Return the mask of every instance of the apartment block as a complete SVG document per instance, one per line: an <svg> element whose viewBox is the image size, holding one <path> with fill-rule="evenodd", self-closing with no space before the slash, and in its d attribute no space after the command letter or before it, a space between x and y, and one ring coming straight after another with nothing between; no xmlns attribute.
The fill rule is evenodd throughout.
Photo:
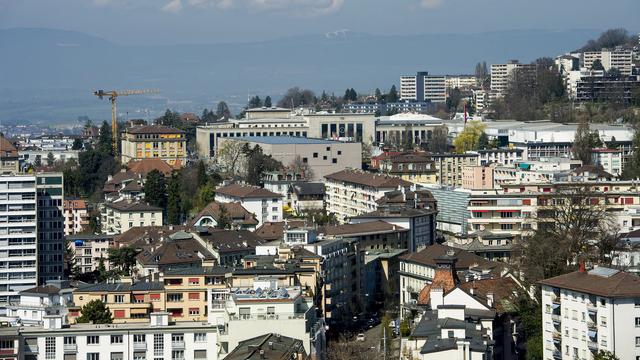
<svg viewBox="0 0 640 360"><path fill-rule="evenodd" d="M620 70L621 74L627 76L632 75L633 63L633 52L630 50L612 50L604 49L600 51L587 52L583 53L583 66L588 69L592 69L594 61L599 60L606 71L607 71L613 68Z"/></svg>
<svg viewBox="0 0 640 360"><path fill-rule="evenodd" d="M158 207L153 206L143 202L123 200L118 202L108 202L101 205L101 230L103 234L114 235L123 233L134 227L159 226L163 225L163 209Z"/></svg>
<svg viewBox="0 0 640 360"><path fill-rule="evenodd" d="M491 91L490 98L502 98L506 93L510 82L518 79L519 78L525 78L530 75L535 71L535 64L523 64L518 62L518 60L511 60L505 64L491 64L491 83L490 87Z"/></svg>
<svg viewBox="0 0 640 360"><path fill-rule="evenodd" d="M65 253L63 204L64 202L63 173L37 173L36 178L38 220L37 228L38 230L38 278L39 284L43 284L50 280L59 280L64 278L64 255Z"/></svg>
<svg viewBox="0 0 640 360"><path fill-rule="evenodd" d="M592 163L593 165L602 167L603 170L614 176L619 177L622 175L623 167L623 151L619 149L597 148L592 150Z"/></svg>
<svg viewBox="0 0 640 360"><path fill-rule="evenodd" d="M110 269L108 250L113 244L113 236L102 234L98 235L94 234L78 234L65 237L69 242L69 248L73 254L73 258L75 262L74 266L81 273L89 273L98 270L102 262L106 270Z"/></svg>
<svg viewBox="0 0 640 360"><path fill-rule="evenodd" d="M15 174L19 172L19 159L17 150L15 146L4 137L0 135L0 174Z"/></svg>
<svg viewBox="0 0 640 360"><path fill-rule="evenodd" d="M400 77L400 100L419 101L427 101L437 103L441 103L446 101L447 95L446 76L439 76L429 75L428 72L419 72L415 75L404 75Z"/></svg>
<svg viewBox="0 0 640 360"><path fill-rule="evenodd" d="M81 233L89 226L89 215L86 201L82 199L70 199L64 201L64 232L65 236Z"/></svg>
<svg viewBox="0 0 640 360"><path fill-rule="evenodd" d="M249 212L255 215L258 222L258 227L267 222L277 222L282 221L283 215L283 204L282 195L273 192L266 189L254 186L238 184L223 185L216 190L215 201L221 203L229 203L233 202L238 203Z"/></svg>
<svg viewBox="0 0 640 360"><path fill-rule="evenodd" d="M540 281L542 288L542 333L545 359L592 359L600 350L615 353L619 359L636 359L640 357L640 289L638 276L620 270L603 267L597 267L587 271L582 264L579 270L552 278Z"/></svg>
<svg viewBox="0 0 640 360"><path fill-rule="evenodd" d="M466 166L473 166L478 164L479 155L471 153L460 154L448 153L443 154L433 154L431 155L435 162L437 173L437 184L443 186L462 187L463 179L463 168Z"/></svg>
<svg viewBox="0 0 640 360"><path fill-rule="evenodd" d="M158 125L145 125L128 128L123 134L121 145L121 155L122 163L125 164L133 160L142 160L152 158L158 158L177 168L179 168L185 164L187 159L186 136L185 131L170 127Z"/></svg>

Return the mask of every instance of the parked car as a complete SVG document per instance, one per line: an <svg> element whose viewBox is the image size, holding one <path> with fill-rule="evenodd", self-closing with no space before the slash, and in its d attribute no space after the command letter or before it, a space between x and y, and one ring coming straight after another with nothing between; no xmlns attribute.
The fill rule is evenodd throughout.
<svg viewBox="0 0 640 360"><path fill-rule="evenodd" d="M357 341L361 341L363 342L365 341L365 337L364 333L359 333L358 335L357 333L356 339Z"/></svg>

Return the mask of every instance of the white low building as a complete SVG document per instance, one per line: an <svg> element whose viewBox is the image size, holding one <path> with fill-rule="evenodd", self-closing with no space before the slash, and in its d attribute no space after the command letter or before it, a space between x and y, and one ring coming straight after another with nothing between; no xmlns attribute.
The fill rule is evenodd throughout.
<svg viewBox="0 0 640 360"><path fill-rule="evenodd" d="M224 185L216 189L215 201L221 203L229 203L234 202L238 203L249 212L254 214L258 222L258 227L267 222L280 222L283 218L283 203L281 194L275 193L266 189L254 186L238 184Z"/></svg>
<svg viewBox="0 0 640 360"><path fill-rule="evenodd" d="M110 202L104 203L101 207L101 230L103 234L114 235L123 233L134 227L155 226L161 226L163 223L163 209L143 202L134 202L126 200L116 202Z"/></svg>
<svg viewBox="0 0 640 360"><path fill-rule="evenodd" d="M586 272L583 264L580 270L541 281L542 289L542 318L544 359L592 359L598 351L611 351L620 359L638 359L640 355L640 278L629 273L600 266Z"/></svg>
<svg viewBox="0 0 640 360"><path fill-rule="evenodd" d="M593 165L600 166L605 171L617 177L622 176L623 166L623 151L618 149L598 148L596 149L592 149L592 161Z"/></svg>
<svg viewBox="0 0 640 360"><path fill-rule="evenodd" d="M0 318L0 320L9 322L15 326L43 326L45 317L51 315L66 315L68 304L72 302L72 293L71 289L62 290L54 285L44 285L21 291L19 302L10 303L7 307L7 316Z"/></svg>

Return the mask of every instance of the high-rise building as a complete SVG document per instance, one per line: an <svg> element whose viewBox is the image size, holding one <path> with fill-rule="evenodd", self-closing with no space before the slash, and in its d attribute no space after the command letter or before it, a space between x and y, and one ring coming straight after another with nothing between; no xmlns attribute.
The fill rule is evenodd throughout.
<svg viewBox="0 0 640 360"><path fill-rule="evenodd" d="M516 75L528 75L535 71L535 64L523 64L516 60L511 60L505 64L491 64L491 83L490 87L491 91L490 99L499 98L504 97L508 88L510 82L514 80Z"/></svg>
<svg viewBox="0 0 640 360"><path fill-rule="evenodd" d="M428 72L419 72L415 75L404 75L400 77L400 100L416 101L445 102L447 97L446 76L442 75L429 75Z"/></svg>
<svg viewBox="0 0 640 360"><path fill-rule="evenodd" d="M49 280L63 279L65 245L64 234L64 204L63 177L62 173L44 173L36 175L37 206L38 258L38 280L41 285Z"/></svg>
<svg viewBox="0 0 640 360"><path fill-rule="evenodd" d="M601 51L585 52L583 55L583 64L585 68L592 69L594 61L600 60L604 70L608 71L612 68L618 69L622 75L628 76L632 74L633 62L632 60L633 54L631 50L610 50L604 49Z"/></svg>

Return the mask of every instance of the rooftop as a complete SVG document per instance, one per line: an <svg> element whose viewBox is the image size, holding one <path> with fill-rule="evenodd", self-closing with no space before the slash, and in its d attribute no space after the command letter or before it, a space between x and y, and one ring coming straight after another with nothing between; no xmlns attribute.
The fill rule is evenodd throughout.
<svg viewBox="0 0 640 360"><path fill-rule="evenodd" d="M385 222L381 220L371 222L330 226L325 226L319 229L317 233L322 233L328 236L351 235L357 235L376 234L398 232L407 232L409 230L402 227Z"/></svg>
<svg viewBox="0 0 640 360"><path fill-rule="evenodd" d="M184 131L176 128L160 125L144 125L142 126L135 126L127 129L127 133L132 134L184 134Z"/></svg>
<svg viewBox="0 0 640 360"><path fill-rule="evenodd" d="M162 211L162 208L150 205L150 204L142 202L120 201L118 202L109 202L105 203L105 207L111 208L123 212L141 212L158 211Z"/></svg>
<svg viewBox="0 0 640 360"><path fill-rule="evenodd" d="M283 360L300 359L305 360L307 357L304 347L303 342L300 340L272 333L268 333L260 336L239 342L238 346L227 355L224 359L231 360Z"/></svg>
<svg viewBox="0 0 640 360"><path fill-rule="evenodd" d="M271 198L279 198L283 197L282 195L260 187L247 185L238 184L233 184L223 186L216 189L216 193L218 193L229 196L241 198L262 198L266 197Z"/></svg>
<svg viewBox="0 0 640 360"><path fill-rule="evenodd" d="M540 281L541 284L579 292L611 298L617 298L640 297L640 277L630 273L604 267L598 267L585 272L576 271Z"/></svg>
<svg viewBox="0 0 640 360"><path fill-rule="evenodd" d="M339 144L342 142L321 139L301 137L287 136L267 136L263 137L253 136L244 136L246 137L234 138L242 141L274 145L308 145L317 144L324 145Z"/></svg>
<svg viewBox="0 0 640 360"><path fill-rule="evenodd" d="M410 186L411 183L400 178L391 176L371 173L360 170L346 169L335 173L326 175L325 178L329 180L339 181L372 187L375 188L396 188L399 186Z"/></svg>

